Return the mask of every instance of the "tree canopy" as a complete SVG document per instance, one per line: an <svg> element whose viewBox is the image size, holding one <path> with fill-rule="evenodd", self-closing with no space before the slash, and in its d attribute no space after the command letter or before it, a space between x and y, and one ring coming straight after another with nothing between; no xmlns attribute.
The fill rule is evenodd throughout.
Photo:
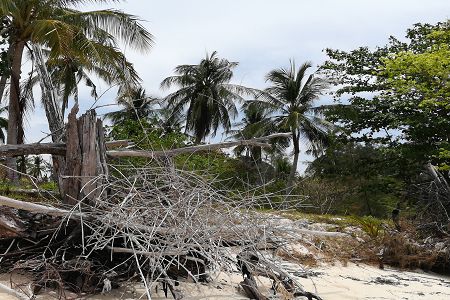
<svg viewBox="0 0 450 300"><path fill-rule="evenodd" d="M399 165L410 168L412 172L418 172L425 162L430 161L436 164L445 164L439 153L448 147L449 140L448 129L450 125L448 99L449 91L448 78L449 74L448 61L449 28L448 23L439 23L435 25L423 24L415 24L406 34L407 41L403 42L391 36L387 45L371 50L365 46L348 52L338 50L326 49L329 59L322 67L323 73L331 78L337 89L334 96L342 104L328 111L328 116L347 129L348 138L355 141L377 143L397 150Z"/></svg>

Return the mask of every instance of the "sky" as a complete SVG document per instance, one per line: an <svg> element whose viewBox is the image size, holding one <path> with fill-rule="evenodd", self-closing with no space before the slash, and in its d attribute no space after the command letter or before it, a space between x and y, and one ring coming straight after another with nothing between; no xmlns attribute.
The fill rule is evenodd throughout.
<svg viewBox="0 0 450 300"><path fill-rule="evenodd" d="M150 95L163 96L168 93L159 89L160 81L173 74L174 67L181 64L196 64L207 54L217 50L219 56L240 63L235 70L233 82L260 89L267 87L263 77L271 70L289 65L289 59L294 59L298 65L306 61L311 61L315 67L326 60L325 48L349 50L362 46L374 47L384 45L390 36L403 37L407 28L416 23L436 23L450 18L450 1L446 0L370 0L318 0L314 1L294 0L221 0L130 0L95 7L91 6L77 7L82 10L105 8L118 9L137 16L142 20L142 24L154 35L155 44L150 52L143 54L127 47L123 49L128 58L135 66L142 79L142 85ZM49 132L43 108L38 103L27 127L27 142L34 142L39 140ZM114 90L107 91L107 86L98 81L100 93L106 92L95 105L106 105L114 102ZM92 106L93 102L87 89L81 88L81 112ZM97 109L100 114L119 108L113 105ZM212 141L223 139L221 134ZM326 95L320 100L325 101L330 97ZM300 159L307 160L307 156Z"/></svg>

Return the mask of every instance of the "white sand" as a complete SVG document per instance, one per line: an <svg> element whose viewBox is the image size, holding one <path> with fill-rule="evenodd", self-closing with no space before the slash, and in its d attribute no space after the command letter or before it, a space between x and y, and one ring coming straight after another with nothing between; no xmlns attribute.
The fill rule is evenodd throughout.
<svg viewBox="0 0 450 300"><path fill-rule="evenodd" d="M304 286L307 291L315 292L325 300L380 299L421 299L445 300L450 299L450 277L420 272L401 271L394 269L381 270L375 267L366 265L357 265L352 263L347 266L330 266L314 268L309 270L317 274L306 278L298 278L299 282ZM208 299L212 300L235 299L247 299L238 286L242 278L237 272L230 275L220 274L212 284L202 284L184 283L179 287L187 295L186 299ZM88 297L87 299L98 300L127 299L137 299L145 292L141 286L137 285L131 289L123 287L106 295L97 295ZM152 299L159 300L166 299L160 287L157 294L153 290ZM0 300L14 300L19 299L11 295L0 291ZM9 282L4 276L0 278L2 284L9 286ZM36 299L55 299L47 295L40 295ZM264 279L261 283L270 284ZM77 296L70 294L71 298Z"/></svg>

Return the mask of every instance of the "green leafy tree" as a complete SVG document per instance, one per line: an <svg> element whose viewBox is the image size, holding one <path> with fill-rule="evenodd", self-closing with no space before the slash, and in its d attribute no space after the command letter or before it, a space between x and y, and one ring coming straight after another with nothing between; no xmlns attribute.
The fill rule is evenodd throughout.
<svg viewBox="0 0 450 300"><path fill-rule="evenodd" d="M45 161L41 156L37 155L29 159L27 164L28 174L39 180L42 180L46 171L46 166Z"/></svg>
<svg viewBox="0 0 450 300"><path fill-rule="evenodd" d="M397 154L395 158L398 168L403 170L402 178L408 180L422 168L424 163L430 161L436 164L443 164L439 155L440 149L446 149L449 141L448 129L450 125L448 101L448 58L449 30L448 23L439 23L435 25L423 24L415 24L406 34L407 39L405 43L391 36L387 45L371 50L364 46L348 52L330 49L325 50L330 58L321 68L337 87L335 98L343 104L328 111L328 117L346 129L348 138L354 141L387 146Z"/></svg>
<svg viewBox="0 0 450 300"><path fill-rule="evenodd" d="M413 93L419 95L417 108L426 116L433 118L436 123L432 131L445 130L445 126L449 126L448 116L450 113L450 42L450 22L440 30L433 31L424 38L430 46L424 52L418 53L411 51L404 51L394 54L389 55L384 61L384 67L380 74L386 77L387 84L391 93L397 95L408 95ZM450 149L450 135L443 133L438 135L438 139L434 141L439 150L439 154L434 156L434 160L438 162L443 170L450 170L450 155L447 154ZM425 129L420 128L420 124L414 124L417 128L410 136L414 138ZM428 130L424 133L436 135L437 132L432 132ZM408 120L407 126L414 122L413 120Z"/></svg>
<svg viewBox="0 0 450 300"><path fill-rule="evenodd" d="M279 131L284 132L290 132L292 135L292 142L294 150L294 158L288 181L288 188L292 190L300 152L300 140L303 140L312 154L318 155L326 144L328 133L333 126L321 117L321 113L322 107L314 106L314 102L324 93L328 86L327 82L314 74L307 76L307 72L311 65L309 62L303 64L297 69L294 61L291 61L289 69L284 68L273 70L266 75L266 81L272 85L267 88L263 94L275 115L272 117L272 121Z"/></svg>
<svg viewBox="0 0 450 300"><path fill-rule="evenodd" d="M362 145L358 143L348 142L343 143L338 139L330 138L330 144L322 155L314 160L308 167L306 171L309 179L301 183L306 192L310 187L321 186L339 187L339 195L335 195L335 201L330 211L336 213L349 213L363 215L371 215L379 217L386 217L389 213L402 198L404 186L398 175L400 171L395 162L396 153L385 147L381 147L368 144ZM315 194L315 198L321 198Z"/></svg>
<svg viewBox="0 0 450 300"><path fill-rule="evenodd" d="M209 134L215 135L220 125L227 132L231 127L231 119L237 115L237 109L234 101L243 101L241 94L251 90L239 85L230 84L233 74L233 70L238 64L238 63L218 58L215 51L211 55L207 55L198 65L180 65L175 68L176 75L164 79L160 86L163 88L169 88L175 86L179 88L177 91L165 97L169 107L175 115L184 112L187 106L186 117L186 131L192 132L195 138L195 143L200 143Z"/></svg>
<svg viewBox="0 0 450 300"><path fill-rule="evenodd" d="M7 140L8 144L16 144L18 140L18 131L21 114L20 107L20 83L23 53L26 47L30 43L38 44L49 49L49 60L58 58L62 56L75 56L85 63L96 61L105 62L113 54L120 57L120 52L116 49L120 41L139 49L148 49L151 44L151 36L138 22L137 18L117 10L103 10L83 12L72 8L71 5L77 5L93 1L33 0L2 0L0 4L0 15L10 20L7 28L9 35L10 70L9 115L9 122ZM106 1L98 0L99 4Z"/></svg>

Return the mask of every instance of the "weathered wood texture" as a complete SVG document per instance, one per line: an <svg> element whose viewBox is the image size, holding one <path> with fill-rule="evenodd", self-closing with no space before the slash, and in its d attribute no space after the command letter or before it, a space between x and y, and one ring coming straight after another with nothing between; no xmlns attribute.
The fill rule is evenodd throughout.
<svg viewBox="0 0 450 300"><path fill-rule="evenodd" d="M74 106L68 117L68 122L66 132L66 149L65 165L61 172L62 184L63 202L69 204L75 204L86 196L91 202L102 193L98 188L102 183L101 177L108 175L108 169L106 163L106 149L102 121L97 118L94 110L89 110L77 120L76 115L78 111L78 106Z"/></svg>
<svg viewBox="0 0 450 300"><path fill-rule="evenodd" d="M25 155L32 155L49 154L59 156L66 156L66 143L31 143L29 144L7 145L0 145L0 156L15 157ZM123 140L115 141L105 142L106 148L107 150L116 148L125 147L132 145L129 141Z"/></svg>
<svg viewBox="0 0 450 300"><path fill-rule="evenodd" d="M0 196L0 206L5 206L18 209L24 210L35 213L41 213L54 216L64 216L70 213L69 211L42 205L23 201L17 200L4 196Z"/></svg>
<svg viewBox="0 0 450 300"><path fill-rule="evenodd" d="M66 145L62 143L39 143L41 144L33 143L29 144L9 145L0 145L0 156L7 156L12 157L25 155L36 154L34 155L44 154L65 155L66 151Z"/></svg>
<svg viewBox="0 0 450 300"><path fill-rule="evenodd" d="M159 151L130 150L115 150L107 151L107 155L111 157L146 157L151 158L164 157L168 157L186 153L191 153L201 151L209 151L243 145L250 145L264 147L270 147L270 144L265 143L261 143L261 141L265 141L273 138L286 137L290 137L292 133L278 133L267 136L246 140L226 142L213 144L199 145L181 148Z"/></svg>

